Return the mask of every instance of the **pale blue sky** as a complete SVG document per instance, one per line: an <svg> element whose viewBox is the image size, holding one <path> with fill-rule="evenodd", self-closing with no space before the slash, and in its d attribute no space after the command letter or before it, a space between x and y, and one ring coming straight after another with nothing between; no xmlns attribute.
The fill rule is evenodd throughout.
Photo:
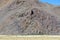
<svg viewBox="0 0 60 40"><path fill-rule="evenodd" d="M47 2L51 4L60 6L60 0L40 0L38 1Z"/></svg>

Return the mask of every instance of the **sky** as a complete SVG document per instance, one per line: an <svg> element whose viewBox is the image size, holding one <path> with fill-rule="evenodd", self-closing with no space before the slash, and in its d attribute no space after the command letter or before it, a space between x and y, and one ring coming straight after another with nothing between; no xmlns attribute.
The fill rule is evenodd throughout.
<svg viewBox="0 0 60 40"><path fill-rule="evenodd" d="M60 0L38 0L42 2L47 2L47 3L55 5L60 6Z"/></svg>

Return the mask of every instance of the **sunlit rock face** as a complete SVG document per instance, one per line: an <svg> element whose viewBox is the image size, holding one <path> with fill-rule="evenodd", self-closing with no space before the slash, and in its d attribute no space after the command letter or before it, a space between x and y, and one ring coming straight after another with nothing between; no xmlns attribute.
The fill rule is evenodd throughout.
<svg viewBox="0 0 60 40"><path fill-rule="evenodd" d="M60 13L59 15L60 11L59 12L60 8L60 7L58 7L48 4L42 3L40 2L39 4L38 0L0 0L0 34L1 34L5 35L3 34L8 35L20 35L18 34L22 35L26 34L24 35L46 35L44 34L49 35L60 35Z"/></svg>

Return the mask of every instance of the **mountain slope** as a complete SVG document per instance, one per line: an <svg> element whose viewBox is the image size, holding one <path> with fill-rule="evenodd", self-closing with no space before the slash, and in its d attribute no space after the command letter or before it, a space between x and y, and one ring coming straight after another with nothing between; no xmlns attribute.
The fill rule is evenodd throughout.
<svg viewBox="0 0 60 40"><path fill-rule="evenodd" d="M0 2L2 2L0 5L0 34L4 34L8 35L12 34L10 35L16 35L21 34L19 35L28 34L26 35L30 34L34 34L33 35L35 34L36 35L40 34L39 35L43 34L52 35L60 35L60 7L54 6L46 3L38 2L38 0L12 0L8 1L10 0L5 0L6 4L4 2L4 0Z"/></svg>

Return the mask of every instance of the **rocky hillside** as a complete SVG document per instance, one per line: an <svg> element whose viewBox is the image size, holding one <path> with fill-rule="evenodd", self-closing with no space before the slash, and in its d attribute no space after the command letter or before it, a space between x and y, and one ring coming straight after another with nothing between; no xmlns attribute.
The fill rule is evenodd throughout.
<svg viewBox="0 0 60 40"><path fill-rule="evenodd" d="M20 35L18 34L23 35L60 35L60 7L45 3L39 2L37 1L39 0L0 0L0 34L3 35Z"/></svg>

